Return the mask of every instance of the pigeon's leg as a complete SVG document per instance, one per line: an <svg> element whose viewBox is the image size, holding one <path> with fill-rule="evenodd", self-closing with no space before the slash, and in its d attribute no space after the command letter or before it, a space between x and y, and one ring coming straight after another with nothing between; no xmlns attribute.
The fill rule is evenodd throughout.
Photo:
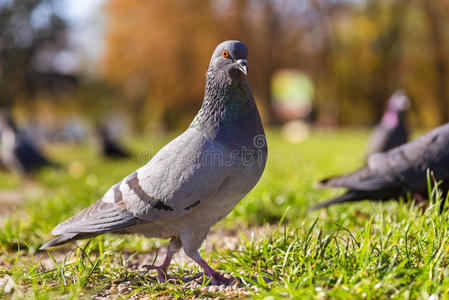
<svg viewBox="0 0 449 300"><path fill-rule="evenodd" d="M181 241L179 237L176 237L171 239L169 244L168 247L166 258L165 258L163 263L159 266L152 265L148 265L142 266L148 270L153 270L153 269L157 270L157 277L160 282L164 282L168 279L170 279L171 278L167 275L167 271L173 257L179 250L181 247Z"/></svg>
<svg viewBox="0 0 449 300"><path fill-rule="evenodd" d="M423 196L419 193L413 193L412 195L415 200L415 204L418 206L421 206L421 209L423 213L424 213L428 206L428 200Z"/></svg>
<svg viewBox="0 0 449 300"><path fill-rule="evenodd" d="M227 278L222 275L213 269L205 262L201 256L198 251L207 233L200 234L198 231L194 234L188 235L181 235L182 244L185 254L197 263L203 268L205 274L211 278L211 283L215 285L225 284L228 285L232 283L235 279L233 278Z"/></svg>
<svg viewBox="0 0 449 300"><path fill-rule="evenodd" d="M205 274L209 276L211 279L212 284L216 285L223 284L230 285L233 281L234 283L235 278L229 278L225 277L218 272L216 271L207 264L201 257L198 252L198 255L199 259L195 260L203 269Z"/></svg>
<svg viewBox="0 0 449 300"><path fill-rule="evenodd" d="M412 195L415 199L416 200L416 204L420 204L428 202L427 201L427 199L419 193L413 193L413 195Z"/></svg>

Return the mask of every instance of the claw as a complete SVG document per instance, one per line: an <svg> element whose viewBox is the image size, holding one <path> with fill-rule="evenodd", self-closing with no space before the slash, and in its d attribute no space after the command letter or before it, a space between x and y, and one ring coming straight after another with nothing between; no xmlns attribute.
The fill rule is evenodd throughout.
<svg viewBox="0 0 449 300"><path fill-rule="evenodd" d="M200 273L194 276L195 280L196 279L202 276L206 275L211 278L211 284L214 285L235 285L239 283L238 279L234 277L228 278L222 275L218 272L213 269L203 260L202 260L198 262L200 266L204 269L204 273Z"/></svg>
<svg viewBox="0 0 449 300"><path fill-rule="evenodd" d="M232 283L234 279L235 278L227 278L220 274L219 273L212 275L204 274L206 273L202 272L194 275L193 279L195 280L206 276L210 278L212 280L210 281L212 285L221 285L223 284L228 285Z"/></svg>
<svg viewBox="0 0 449 300"><path fill-rule="evenodd" d="M214 285L223 285L221 284L228 285L233 285L237 283L238 283L237 279L232 277L230 278L225 277L219 273L218 272L214 272L216 273L212 276L211 277L211 283Z"/></svg>
<svg viewBox="0 0 449 300"><path fill-rule="evenodd" d="M205 276L207 276L211 278L211 284L214 285L236 285L239 283L238 279L234 277L228 278L224 276L217 272L214 272L216 273L212 275L208 275L204 273L198 273L192 278L195 280Z"/></svg>
<svg viewBox="0 0 449 300"><path fill-rule="evenodd" d="M166 267L162 265L163 266L147 265L142 266L148 270L157 270L157 275L158 281L162 283L167 281L168 280L174 278L172 277L167 275L167 271Z"/></svg>

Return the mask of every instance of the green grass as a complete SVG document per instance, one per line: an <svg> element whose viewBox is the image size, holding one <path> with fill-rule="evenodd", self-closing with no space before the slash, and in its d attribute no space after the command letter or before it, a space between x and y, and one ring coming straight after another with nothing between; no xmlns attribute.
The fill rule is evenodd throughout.
<svg viewBox="0 0 449 300"><path fill-rule="evenodd" d="M254 239L242 236L240 250L218 249L205 255L219 270L244 278L251 297L265 299L268 295L276 298L295 297L299 299L310 298L375 299L404 298L409 299L448 298L449 288L449 236L448 213L439 215L436 203L441 200L435 189L432 198L432 203L425 212L402 202L373 203L364 202L333 207L326 211L311 212L307 210L311 205L341 192L337 190L315 190L315 182L324 177L352 170L363 164L363 151L366 144L367 131L314 131L309 139L299 144L288 143L277 131L269 131L268 138L270 153L265 173L255 188L218 227L236 229L253 226L266 226L266 233L263 237ZM150 251L160 246L159 241L145 239L137 236L119 237L106 235L78 243L79 247L65 253L53 252L59 256L54 268L45 268L40 262L50 256L36 250L51 237L49 233L54 226L88 205L98 198L113 184L137 168L174 135L161 140L139 139L128 141L135 154L135 159L117 162L99 159L87 146L56 146L50 149L50 155L66 166L61 170L42 170L34 180L24 180L0 172L0 188L5 189L18 189L24 193L27 202L5 218L3 228L0 232L0 279L0 298L88 298L112 287L115 283L127 281L132 288L128 295L167 296L183 298L220 296L219 292L170 283L159 284L137 269L128 267L133 255ZM170 272L186 277L199 269L174 265ZM116 295L124 297L123 292L117 291Z"/></svg>

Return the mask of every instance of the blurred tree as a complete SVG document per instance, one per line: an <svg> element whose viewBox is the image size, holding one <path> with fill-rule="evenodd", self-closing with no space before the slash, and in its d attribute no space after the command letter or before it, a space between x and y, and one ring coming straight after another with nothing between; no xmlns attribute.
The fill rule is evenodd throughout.
<svg viewBox="0 0 449 300"><path fill-rule="evenodd" d="M431 1L421 0L426 14L429 27L429 40L432 46L433 52L433 61L436 73L437 73L437 79L435 85L435 93L437 96L437 100L439 108L440 119L440 123L444 123L449 121L449 100L448 93L449 75L447 49L447 44L445 41L445 37L448 33L445 29L447 26L446 22L449 15L449 1L445 0Z"/></svg>
<svg viewBox="0 0 449 300"><path fill-rule="evenodd" d="M212 49L221 41L228 39L240 39L248 45L250 50L250 82L266 123L276 123L276 116L273 111L269 86L273 73L280 68L299 68L314 79L317 104L320 112L341 124L372 124L378 121L391 91L402 87L411 97L413 104L413 122L434 126L449 119L449 95L447 90L449 63L445 50L449 39L447 24L449 16L449 0L430 1L420 0L303 0L264 0L260 1L242 0L111 0L106 3L106 12L109 18L106 39L106 55L103 61L105 77L124 91L136 123L142 127L149 115L158 116L160 121L169 127L177 127L188 122L199 106L203 96L204 76Z"/></svg>
<svg viewBox="0 0 449 300"><path fill-rule="evenodd" d="M351 9L348 9L345 1L335 1L309 0L309 6L302 14L301 19L305 20L306 33L301 45L307 51L303 55L310 58L303 61L301 64L306 67L313 76L317 87L317 106L324 114L328 113L341 116L338 112L342 106L344 99L344 76L341 76L341 66L339 66L339 57L340 41L338 38L336 28L337 21L342 18L342 12L345 17Z"/></svg>
<svg viewBox="0 0 449 300"><path fill-rule="evenodd" d="M193 0L158 0L147 2L136 0L112 0L106 4L106 10L109 17L104 68L106 78L122 87L133 108L133 115L142 117L136 119L137 123L142 124L149 111L158 111L162 122L169 127L179 126L185 119L186 112L195 113L202 100L204 85L204 74L207 68L212 49L220 42L227 39L241 39L250 47L251 82L257 99L261 100L267 121L274 120L275 116L272 111L269 86L271 75L279 64L277 57L282 57L280 43L282 35L278 27L280 16L272 1L266 0L260 3L243 0L217 1Z"/></svg>
<svg viewBox="0 0 449 300"><path fill-rule="evenodd" d="M136 121L136 125L143 126L144 122L143 118L154 111L159 112L164 124L170 126L176 126L183 122L187 112L198 109L192 104L201 104L204 85L204 75L207 68L210 51L215 45L212 29L217 26L213 17L212 7L208 1L164 0L145 1L135 0L113 0L108 2L106 7L109 18L106 40L107 46L104 61L104 69L106 78L122 87L129 101L132 113Z"/></svg>
<svg viewBox="0 0 449 300"><path fill-rule="evenodd" d="M266 121L268 123L277 123L277 119L276 116L271 108L271 93L270 89L272 76L276 69L279 65L279 61L276 60L276 52L280 52L282 33L280 29L280 16L276 10L274 1L268 0L263 0L262 2L263 16L261 24L260 40L260 44L257 48L258 61L261 62L259 70L257 70L255 78L258 82L259 89L257 90L260 98L264 102Z"/></svg>
<svg viewBox="0 0 449 300"><path fill-rule="evenodd" d="M367 85L368 90L367 99L370 100L371 106L374 112L374 116L375 120L379 120L384 112L384 106L392 91L397 89L399 81L399 72L402 43L401 41L404 18L407 12L407 1L399 0L391 1L390 7L387 8L387 12L382 12L385 8L383 1L374 0L370 0L366 10L368 15L373 18L379 29L379 33L374 45L376 53L376 63L370 79L371 84ZM383 22L381 19L385 19Z"/></svg>
<svg viewBox="0 0 449 300"><path fill-rule="evenodd" d="M65 33L67 25L63 19L56 14L55 6L52 0L15 0L13 1L0 1L0 105L11 106L14 100L25 99L29 100L40 89L52 90L65 88L76 84L76 77L62 72L58 69L59 65L50 63L57 53L66 47Z"/></svg>

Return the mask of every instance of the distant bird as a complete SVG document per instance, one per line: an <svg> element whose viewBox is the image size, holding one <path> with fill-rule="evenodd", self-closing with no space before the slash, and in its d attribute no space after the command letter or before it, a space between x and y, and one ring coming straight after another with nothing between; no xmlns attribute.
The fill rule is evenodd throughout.
<svg viewBox="0 0 449 300"><path fill-rule="evenodd" d="M372 133L370 144L368 148L367 155L386 151L408 142L409 136L407 127L405 123L405 115L410 106L410 101L407 96L403 91L399 90L393 93L388 102L386 111L385 112L380 123L375 127Z"/></svg>
<svg viewBox="0 0 449 300"><path fill-rule="evenodd" d="M415 140L386 152L374 154L369 157L366 165L360 169L346 175L325 179L320 182L320 187L326 188L333 187L341 187L349 189L346 193L328 201L315 205L312 209L327 207L333 204L365 200L377 200L384 201L405 196L409 191L418 202L425 201L428 194L427 177L427 169L433 172L437 180L442 180L441 190L446 194L449 189L449 123L435 129Z"/></svg>
<svg viewBox="0 0 449 300"><path fill-rule="evenodd" d="M187 255L201 266L214 284L229 283L233 280L226 278L214 270L203 260L198 251L211 227L226 216L243 197L255 186L263 172L267 156L267 149L264 131L254 99L246 78L248 70L247 60L248 48L240 41L227 41L218 45L211 58L207 74L204 100L200 110L187 130L164 147L145 165L122 180L107 191L105 195L92 205L53 229L52 234L60 235L40 248L45 249L71 241L93 237L108 232L122 234L139 233L151 238L170 238L167 255L161 266L145 266L149 269L157 269L159 281L166 280L167 269L175 253L182 247Z"/></svg>
<svg viewBox="0 0 449 300"><path fill-rule="evenodd" d="M28 138L23 131L19 130L11 116L5 116L2 120L0 127L0 132L1 136L0 141L1 142L0 157L2 164L8 169L23 175L28 174L33 171L45 166L56 165L49 160L48 160L35 144Z"/></svg>
<svg viewBox="0 0 449 300"><path fill-rule="evenodd" d="M105 126L100 126L97 131L97 133L101 149L101 152L103 156L111 158L127 158L131 155L119 144L119 142L115 139L113 137Z"/></svg>

